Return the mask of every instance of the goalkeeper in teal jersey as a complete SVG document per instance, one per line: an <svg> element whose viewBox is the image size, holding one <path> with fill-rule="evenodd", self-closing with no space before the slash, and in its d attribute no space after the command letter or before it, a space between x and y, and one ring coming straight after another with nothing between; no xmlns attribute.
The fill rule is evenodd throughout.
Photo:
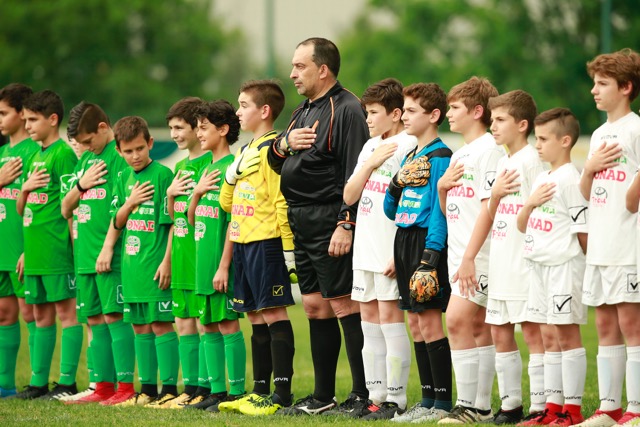
<svg viewBox="0 0 640 427"><path fill-rule="evenodd" d="M187 156L178 162L174 169L174 178L167 192L169 213L174 222L171 251L172 267L171 285L173 300L173 312L180 340L179 350L183 382L185 386L184 392L171 402L166 402L165 407L179 408L198 403L210 394L206 363L204 356L204 341L201 341L198 329L200 304L195 291L196 269L196 250L194 236L194 228L187 221L188 200L203 168L212 162L211 152L203 150L196 134L197 125L196 110L203 101L195 97L187 97L176 102L169 110L166 117L172 138L180 150L187 150Z"/></svg>
<svg viewBox="0 0 640 427"><path fill-rule="evenodd" d="M216 412L220 403L236 399L245 394L246 349L243 335L238 319L243 316L233 310L233 279L231 262L233 246L228 237L229 217L219 206L219 178L233 161L235 157L230 153L229 144L238 140L240 125L233 107L228 101L219 100L202 104L198 111L198 129L197 134L203 149L212 153L212 161L203 171L191 197L188 212L189 222L195 226L196 258L196 293L202 298L200 320L204 330L203 338L206 362L211 389L208 397L190 407ZM227 394L225 378L225 364L229 381L229 393Z"/></svg>
<svg viewBox="0 0 640 427"><path fill-rule="evenodd" d="M114 126L114 134L118 151L130 167L124 171L116 186L112 206L113 218L101 253L97 262L97 273L103 273L112 265L113 248L122 230L122 282L124 302L124 321L133 324L135 335L135 347L141 391L117 406L146 405L156 408L177 396L178 358L178 339L172 324L173 320L171 290L171 237L172 221L168 214L166 192L172 180L172 170L151 160L149 152L153 144L146 122L141 117L131 116L120 119ZM159 368L162 385L161 394L157 394L157 378Z"/></svg>
<svg viewBox="0 0 640 427"><path fill-rule="evenodd" d="M40 150L40 146L30 138L25 128L25 122L22 116L22 103L33 93L30 87L17 83L8 85L0 90L0 133L8 138L8 143L0 147L0 235L3 236L4 246L0 254L0 338L0 398L16 394L15 373L17 357L21 339L19 319L21 313L29 331L29 351L33 355L33 340L35 336L35 321L32 305L26 304L22 272L23 235L22 220L16 209L16 201L26 174L26 168L29 158L36 152Z"/></svg>
<svg viewBox="0 0 640 427"><path fill-rule="evenodd" d="M40 142L42 149L34 154L26 167L29 175L23 184L17 203L18 213L23 216L25 292L27 304L34 304L36 327L31 381L29 386L16 397L25 399L41 398L46 399L57 399L78 393L75 380L84 333L76 318L76 287L70 231L70 222L60 215L61 198L72 180L77 158L71 147L60 138L58 128L64 114L63 103L59 96L50 90L44 90L29 97L24 103L23 116L26 122L25 127L34 141ZM48 386L51 363L56 342L56 313L59 317L62 328L62 337L59 381L50 392Z"/></svg>
<svg viewBox="0 0 640 427"><path fill-rule="evenodd" d="M87 357L91 359L96 387L94 393L78 399L78 403L100 402L106 405L113 405L127 400L133 396L133 373L135 361L133 328L123 321L123 305L120 262L121 256L121 240L114 247L112 270L96 274L96 263L107 235L111 218L110 210L115 184L121 177L124 170L130 168L117 151L113 133L108 116L98 105L83 101L71 110L67 130L68 136L85 149L74 171L74 180L62 202L62 216L70 219L77 208L77 221L75 246L77 297L79 307L78 315L86 318L92 332L90 347ZM118 380L118 393L114 388L114 379Z"/></svg>

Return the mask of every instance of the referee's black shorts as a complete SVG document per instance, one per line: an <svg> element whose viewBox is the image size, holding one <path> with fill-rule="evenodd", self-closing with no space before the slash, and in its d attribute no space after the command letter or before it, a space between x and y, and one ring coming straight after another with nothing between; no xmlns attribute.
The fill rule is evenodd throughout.
<svg viewBox="0 0 640 427"><path fill-rule="evenodd" d="M353 278L352 265L352 251L338 258L329 256L328 252L331 239L336 228L337 216L343 203L332 203L293 207L289 206L288 211L289 224L294 236L296 268L299 281L300 290L303 295L315 293L320 293L324 299L331 299L351 295Z"/></svg>
<svg viewBox="0 0 640 427"><path fill-rule="evenodd" d="M398 301L399 308L403 310L409 310L417 313L429 309L439 309L445 312L450 297L451 291L448 274L447 259L447 250L446 246L441 252L437 269L437 273L440 290L436 297L425 303L419 303L410 297L409 286L410 278L416 270L420 263L425 245L425 240L428 233L428 229L417 227L411 227L409 228L398 228L396 234L394 244L394 260L400 297Z"/></svg>

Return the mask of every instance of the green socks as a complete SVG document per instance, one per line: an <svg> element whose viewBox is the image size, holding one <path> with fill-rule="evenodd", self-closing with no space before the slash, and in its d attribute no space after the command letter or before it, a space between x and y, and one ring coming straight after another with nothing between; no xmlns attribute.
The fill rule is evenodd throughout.
<svg viewBox="0 0 640 427"><path fill-rule="evenodd" d="M223 337L221 333L217 332L218 333L204 333L205 351L209 381L211 386L211 393L213 394L227 391L226 390L225 371L225 346Z"/></svg>
<svg viewBox="0 0 640 427"><path fill-rule="evenodd" d="M31 355L32 375L30 385L40 387L44 386L48 384L51 364L56 342L56 324L48 327L36 327L34 337L33 352Z"/></svg>
<svg viewBox="0 0 640 427"><path fill-rule="evenodd" d="M33 366L34 357L35 351L34 342L35 344L36 328L36 323L37 322L33 321L26 324L28 331L29 336L28 337L28 343L30 359L31 368L32 372L34 371Z"/></svg>
<svg viewBox="0 0 640 427"><path fill-rule="evenodd" d="M205 340L204 335L200 338L199 347L199 359L198 386L208 389L210 388L208 377L207 362L205 351Z"/></svg>
<svg viewBox="0 0 640 427"><path fill-rule="evenodd" d="M73 385L76 381L76 376L83 340L83 329L82 325L76 325L62 329L61 346L60 373L59 385ZM98 351L94 348L93 356L95 363L95 358ZM94 340L95 338L95 331L94 333Z"/></svg>
<svg viewBox="0 0 640 427"><path fill-rule="evenodd" d="M168 385L177 385L179 366L179 346L177 332L170 332L160 336L156 336L155 341L160 377L161 382L163 386Z"/></svg>
<svg viewBox="0 0 640 427"><path fill-rule="evenodd" d="M180 362L182 369L182 377L185 386L194 385L195 387L198 383L199 361L199 356L200 338L198 334L192 334L180 336L179 343L179 348Z"/></svg>
<svg viewBox="0 0 640 427"><path fill-rule="evenodd" d="M230 388L229 393L231 395L240 395L245 393L246 354L246 348L242 330L235 333L223 336L224 341L226 361Z"/></svg>
<svg viewBox="0 0 640 427"><path fill-rule="evenodd" d="M118 382L127 383L133 383L133 378L135 366L135 337L131 324L120 321L108 324L108 326L112 342L111 344L116 376Z"/></svg>
<svg viewBox="0 0 640 427"><path fill-rule="evenodd" d="M115 370L112 349L112 339L110 334L109 327L105 324L99 324L91 326L92 334L92 340L90 344L92 351L93 366L92 367L95 374L95 382L113 382L115 377Z"/></svg>
<svg viewBox="0 0 640 427"><path fill-rule="evenodd" d="M152 333L148 334L135 334L135 352L137 361L139 378L141 384L157 384L158 360L156 354L155 335Z"/></svg>
<svg viewBox="0 0 640 427"><path fill-rule="evenodd" d="M0 356L0 388L7 390L15 389L15 383L16 365L17 357L20 345L20 325L18 321L12 325L6 326L0 326Z"/></svg>

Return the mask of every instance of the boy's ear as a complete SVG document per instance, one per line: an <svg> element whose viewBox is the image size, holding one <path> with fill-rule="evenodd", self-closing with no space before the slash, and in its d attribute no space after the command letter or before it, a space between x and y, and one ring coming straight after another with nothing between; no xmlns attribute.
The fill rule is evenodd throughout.
<svg viewBox="0 0 640 427"><path fill-rule="evenodd" d="M401 119L403 113L402 109L398 108L395 108L391 113L393 122L399 122Z"/></svg>
<svg viewBox="0 0 640 427"><path fill-rule="evenodd" d="M57 114L55 113L54 113L49 116L48 120L51 126L54 127L59 125L59 118Z"/></svg>
<svg viewBox="0 0 640 427"><path fill-rule="evenodd" d="M150 151L152 149L154 144L154 140L153 137L150 137L149 142L148 140L148 145Z"/></svg>
<svg viewBox="0 0 640 427"><path fill-rule="evenodd" d="M620 88L625 96L629 96L631 94L633 87L633 83L629 81L621 85Z"/></svg>
<svg viewBox="0 0 640 427"><path fill-rule="evenodd" d="M266 104L261 107L261 119L264 120L268 119L270 117L271 113L271 107L267 104Z"/></svg>
<svg viewBox="0 0 640 427"><path fill-rule="evenodd" d="M477 120L481 119L484 113L484 107L480 105L476 105L473 109L473 117L476 121Z"/></svg>
<svg viewBox="0 0 640 427"><path fill-rule="evenodd" d="M429 119L430 123L437 123L442 113L439 108L436 108L431 111Z"/></svg>
<svg viewBox="0 0 640 427"><path fill-rule="evenodd" d="M564 148L570 148L571 146L571 137L568 135L564 135L561 139L561 146Z"/></svg>
<svg viewBox="0 0 640 427"><path fill-rule="evenodd" d="M101 132L107 131L109 129L109 125L106 125L108 124L104 122L100 122L97 127L98 131Z"/></svg>
<svg viewBox="0 0 640 427"><path fill-rule="evenodd" d="M218 131L219 131L221 136L225 136L228 134L229 130L229 125L227 124L223 124L222 126L218 127Z"/></svg>
<svg viewBox="0 0 640 427"><path fill-rule="evenodd" d="M529 121L525 119L524 119L519 122L518 123L518 131L521 133L526 133L527 130L529 125Z"/></svg>

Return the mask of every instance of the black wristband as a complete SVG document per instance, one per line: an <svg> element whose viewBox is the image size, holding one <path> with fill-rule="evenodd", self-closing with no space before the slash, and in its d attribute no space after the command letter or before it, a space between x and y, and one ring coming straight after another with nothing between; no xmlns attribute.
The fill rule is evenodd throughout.
<svg viewBox="0 0 640 427"><path fill-rule="evenodd" d="M83 188L80 184L79 179L76 184L77 189L82 193L86 192L87 190Z"/></svg>
<svg viewBox="0 0 640 427"><path fill-rule="evenodd" d="M440 255L439 251L437 251L430 249L424 249L423 254L421 260L421 264L431 267L435 269L437 267L439 260Z"/></svg>
<svg viewBox="0 0 640 427"><path fill-rule="evenodd" d="M396 199L400 198L402 194L403 188L399 186L395 183L395 176L390 182L388 188L388 190L391 196L392 196Z"/></svg>

